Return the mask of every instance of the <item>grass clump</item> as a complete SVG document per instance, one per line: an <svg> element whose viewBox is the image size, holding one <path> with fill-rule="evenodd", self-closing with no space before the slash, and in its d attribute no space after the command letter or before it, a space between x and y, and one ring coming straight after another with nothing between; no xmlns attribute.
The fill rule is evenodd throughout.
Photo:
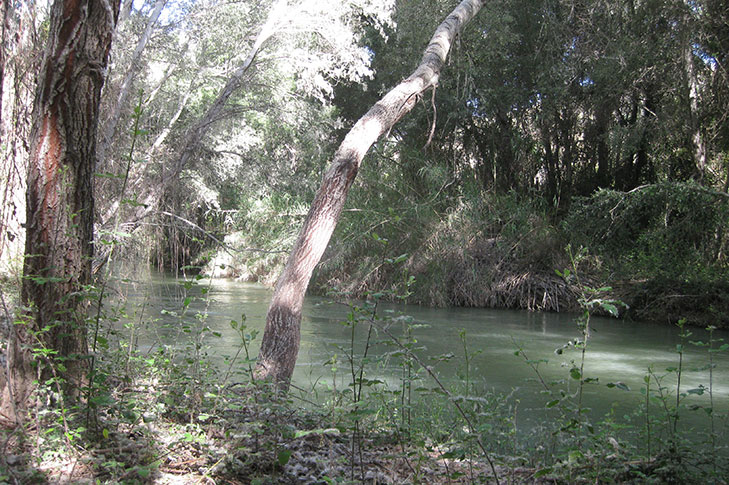
<svg viewBox="0 0 729 485"><path fill-rule="evenodd" d="M546 210L511 193L502 194L484 193L456 198L451 205L425 207L416 203L411 207L394 209L390 207L347 213L315 278L314 285L321 290L332 287L360 296L368 292L399 290L403 270L416 279L407 301L434 306L457 306L562 311L576 308L576 296L551 269L562 265L560 232L550 223ZM380 264L379 251L375 236L389 241L388 256L395 258L402 254L409 255L403 267L394 270ZM370 227L365 236L361 236L361 227Z"/></svg>

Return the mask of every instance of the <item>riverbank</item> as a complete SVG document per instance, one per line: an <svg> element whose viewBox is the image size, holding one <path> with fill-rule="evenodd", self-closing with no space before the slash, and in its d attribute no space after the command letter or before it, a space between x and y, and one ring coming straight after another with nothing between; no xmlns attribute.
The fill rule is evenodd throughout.
<svg viewBox="0 0 729 485"><path fill-rule="evenodd" d="M72 408L64 412L48 407L23 428L1 429L0 482L12 484L154 484L161 485L204 484L324 484L337 483L396 484L436 484L677 483L727 483L726 446L718 444L726 431L726 421L717 416L717 428L704 437L695 431L663 435L660 412L634 415L636 429L614 416L591 422L570 410L567 400L551 406L553 418L526 433L518 416L518 400L503 396L460 393L455 389L433 392L427 408L403 406L398 392L379 393L377 384L357 401L345 390L330 390L319 396L325 403L313 406L296 388L286 399L253 382L223 385L212 375L203 380L159 374L156 365L137 363L133 377L122 367L106 388L107 397L89 422L83 409ZM655 424L655 437L664 436L646 448L640 434L640 420ZM58 426L62 414L65 428ZM633 432L637 441L626 437Z"/></svg>
<svg viewBox="0 0 729 485"><path fill-rule="evenodd" d="M313 379L298 382L284 399L249 377L270 291L259 286L192 278L182 281L164 277L139 283L127 279L119 300L108 301L101 333L106 339L96 352L97 371L86 406L53 406L53 385L40 387L35 411L22 429L6 430L0 440L0 476L9 483L257 483L497 483L559 483L724 483L728 472L725 459L729 417L724 406L725 352L717 354L723 334L695 332L691 338L702 341L673 352L673 341L650 344L629 326L594 318L582 375L575 322L565 322L562 331L547 314L529 321L530 315L519 312L490 316L483 310L450 310L439 319L426 308L414 306L411 320L385 303L358 308L316 300L307 304L299 370ZM652 357L650 363L629 361L630 354ZM697 371L687 369L713 360L716 366ZM314 339L325 352L313 351L305 339ZM604 347L612 333L620 346ZM373 340L369 345L367 326L374 323ZM709 394L718 402L707 414ZM465 313L477 313L468 328ZM123 308L129 320L116 321ZM637 394L642 385L648 400Z"/></svg>
<svg viewBox="0 0 729 485"><path fill-rule="evenodd" d="M498 483L496 477L507 478L510 483L553 483L549 478L535 479L538 470L530 467L500 465L492 470L484 458L476 456L456 457L443 445L431 444L424 448L390 432L372 432L353 440L352 435L331 421L333 416L297 409L295 402L280 400L256 387L236 386L225 391L225 396L212 406L203 406L196 411L207 413L208 418L185 421L183 409L170 408L168 414L146 413L143 422L133 423L118 421L108 416L102 421L103 433L91 438L83 449L59 442L51 454L47 441L38 447L26 436L5 430L3 434L3 457L0 461L0 479L2 483L104 484L121 483L151 483L162 485L205 483L249 484L352 483L402 484L409 483ZM127 395L116 394L117 399L128 399L143 392L140 387L119 390ZM159 392L160 383L148 383L153 394ZM42 456L35 455L39 451L46 451Z"/></svg>
<svg viewBox="0 0 729 485"><path fill-rule="evenodd" d="M506 241L473 237L467 246L433 252L429 251L408 255L394 271L381 255L354 257L340 248L330 250L321 266L316 271L309 290L311 294L324 296L333 293L362 299L375 292L402 293L406 279L414 277L406 302L439 308L459 307L558 312L574 312L579 310L579 293L574 281L568 281L554 271L569 265L564 246L547 248L538 257L548 259L526 258ZM710 324L718 328L729 328L729 283L720 280L698 281L684 281L657 279L620 279L618 275L608 273L596 257L591 257L581 268L582 282L595 288L610 287L603 297L625 303L619 308L622 319L674 325L681 320L692 326L704 328ZM285 260L282 254L267 254L262 258L239 258L228 252L218 256L206 268L204 274L273 286Z"/></svg>
<svg viewBox="0 0 729 485"><path fill-rule="evenodd" d="M206 484L328 484L332 483L401 484L436 484L677 483L727 483L726 446L718 444L726 432L726 419L717 415L716 429L706 436L695 430L665 435L661 428L661 412L634 415L634 426L612 416L592 422L570 407L577 397L573 395L544 409L551 409L552 419L526 431L518 415L518 398L488 394L470 394L467 389L432 388L427 409L402 400L405 394L381 389L379 384L356 377L352 389L370 388L356 400L348 390L320 389L323 405L311 402L296 388L285 398L252 381L225 385L220 375L210 374L204 379L158 371L162 359L146 357L130 368L118 368L116 377L109 376L103 400L89 422L86 410L45 408L22 428L1 429L0 482L12 484L155 484L159 485ZM656 425L653 446L645 447L640 434L641 420Z"/></svg>
<svg viewBox="0 0 729 485"><path fill-rule="evenodd" d="M346 211L310 284L309 292L322 295L332 292L361 298L371 293L407 294L407 302L436 307L471 307L559 312L579 309L577 282L557 274L572 266L569 253L583 252L578 270L581 285L596 288L611 287L604 297L624 302L627 306L620 308L622 318L673 325L682 320L692 326L729 328L729 273L725 248L727 235L723 228L727 218L726 199L695 185L673 183L649 185L628 193L602 190L589 197L574 200L567 211L558 214L538 200L524 199L512 193L500 195L488 192L444 201L440 205L399 207L394 201L360 200L355 189L352 204L370 207ZM259 251L218 249L213 256L200 259L209 273L272 285L281 269L297 231L301 207L297 206L297 218L256 211L255 220L244 219L244 229L225 237L228 248L255 248Z"/></svg>

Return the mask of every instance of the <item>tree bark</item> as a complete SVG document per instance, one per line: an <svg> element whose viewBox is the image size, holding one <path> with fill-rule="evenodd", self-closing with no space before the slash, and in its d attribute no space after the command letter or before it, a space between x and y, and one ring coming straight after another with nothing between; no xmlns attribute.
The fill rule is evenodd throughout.
<svg viewBox="0 0 729 485"><path fill-rule="evenodd" d="M93 234L93 199L92 184L96 158L96 139L100 98L114 26L118 15L119 3L113 0L56 0L51 7L49 34L35 95L26 200L27 212L24 272L21 296L25 309L24 324L14 326L8 358L10 374L2 395L1 415L17 422L20 415L17 411L25 408L36 378L42 383L54 374L62 378L64 394L71 399L78 394L80 379L84 373L87 350L85 321L83 311L83 291L90 278Z"/></svg>
<svg viewBox="0 0 729 485"><path fill-rule="evenodd" d="M301 311L305 294L314 268L320 260L341 214L348 191L356 175L362 159L371 146L384 134L388 132L415 104L424 91L437 85L440 73L455 37L483 6L485 0L463 0L436 30L426 49L419 65L413 73L388 93L367 112L351 129L336 152L329 168L324 177L283 271L276 285L269 310L255 374L256 378L274 381L284 392L288 388L298 354L300 335Z"/></svg>
<svg viewBox="0 0 729 485"><path fill-rule="evenodd" d="M0 4L0 10L3 12L0 15L0 20L2 23L0 27L0 142L1 144L4 140L2 129L4 125L2 121L3 109L3 96L5 80L6 48L6 34L9 29L8 23L11 6L10 0L3 0Z"/></svg>
<svg viewBox="0 0 729 485"><path fill-rule="evenodd" d="M34 89L42 55L39 38L34 20L36 15L34 2L23 2L20 6L4 0L4 27L5 37L3 41L4 61L3 96L5 101L2 105L3 116L0 120L0 170L4 185L0 204L0 272L15 274L19 272L18 264L22 259L24 249L25 189Z"/></svg>

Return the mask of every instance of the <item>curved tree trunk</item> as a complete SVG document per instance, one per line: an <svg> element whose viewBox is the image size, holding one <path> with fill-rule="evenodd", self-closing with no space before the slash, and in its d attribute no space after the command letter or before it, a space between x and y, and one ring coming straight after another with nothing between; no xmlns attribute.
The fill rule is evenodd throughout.
<svg viewBox="0 0 729 485"><path fill-rule="evenodd" d="M412 109L419 97L424 91L437 85L440 73L452 43L465 24L471 20L484 4L484 0L463 0L436 30L426 49L419 65L411 75L388 93L378 102L358 121L347 135L338 149L317 193L283 271L278 280L269 309L256 371L256 378L275 381L283 391L288 388L298 354L300 335L301 312L305 293L314 268L320 260L341 214L347 194L365 154L374 143Z"/></svg>
<svg viewBox="0 0 729 485"><path fill-rule="evenodd" d="M9 379L3 391L0 415L15 420L19 417L17 410L25 408L36 378L42 383L54 375L63 379L63 394L72 397L78 395L80 379L84 374L87 350L85 320L82 305L84 287L90 279L93 233L93 199L92 186L96 155L96 137L100 98L114 26L120 3L113 0L56 0L51 7L49 35L35 95L27 191L27 214L24 271L21 297L25 308L24 325L15 325L8 357Z"/></svg>

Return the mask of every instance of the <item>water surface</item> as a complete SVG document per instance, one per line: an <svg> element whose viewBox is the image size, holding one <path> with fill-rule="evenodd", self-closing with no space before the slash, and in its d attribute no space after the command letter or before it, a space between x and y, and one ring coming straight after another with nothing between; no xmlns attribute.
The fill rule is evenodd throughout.
<svg viewBox="0 0 729 485"><path fill-rule="evenodd" d="M452 353L456 358L433 366L448 385L462 383L466 375L463 336L471 359L469 378L477 392L509 393L515 390L523 411L544 409L546 398L535 373L515 351L521 347L531 360L546 360L539 364L539 371L546 382L563 379L570 383L569 368L580 360L580 352L568 349L558 356L554 351L579 336L574 315L517 311L462 308L437 309L411 305L380 304L378 315L394 317L408 315L419 326L412 331L420 349L417 354L430 365L431 357ZM207 325L211 330L201 343L208 357L225 369L225 357L234 356L240 347L240 337L230 324L231 320L241 321L241 315L245 314L247 327L261 331L250 350L253 356L257 354L271 292L263 286L223 279L201 280L188 290L175 278L156 274L147 279L120 285L131 320L144 323L144 332L137 331L139 348L143 350L159 345L183 346L195 335L194 326ZM677 344L681 343L676 326L672 326L594 317L585 366L585 376L598 379L598 383L585 386L583 402L597 415L603 415L613 407L621 414L628 413L645 400L640 390L650 369L658 376L666 375L663 385L675 390L675 374L668 374L666 369L678 366ZM320 297L307 297L303 312L300 353L292 382L299 388L312 389L318 386L346 385L349 377L345 357L351 346L351 328L342 324L350 310L349 306ZM681 390L685 391L709 385L707 349L687 343L684 348ZM716 410L725 412L729 401L729 352L714 353L713 390ZM367 371L369 378L378 378L396 387L403 372L397 359L379 358ZM370 356L381 356L394 349L381 341L390 340L380 332L374 336ZM366 336L367 325L361 324L355 333L355 353L361 354ZM708 396L690 393L683 403L708 406ZM708 332L693 328L690 340L708 342ZM403 334L402 318L390 324L389 331L398 336ZM729 332L716 331L714 337L729 342ZM607 383L619 383L628 387L629 391L608 387ZM336 374L329 363L336 354L338 363ZM188 308L183 312L184 301L190 297ZM182 327L191 327L190 333L182 332ZM209 298L202 297L206 287Z"/></svg>

